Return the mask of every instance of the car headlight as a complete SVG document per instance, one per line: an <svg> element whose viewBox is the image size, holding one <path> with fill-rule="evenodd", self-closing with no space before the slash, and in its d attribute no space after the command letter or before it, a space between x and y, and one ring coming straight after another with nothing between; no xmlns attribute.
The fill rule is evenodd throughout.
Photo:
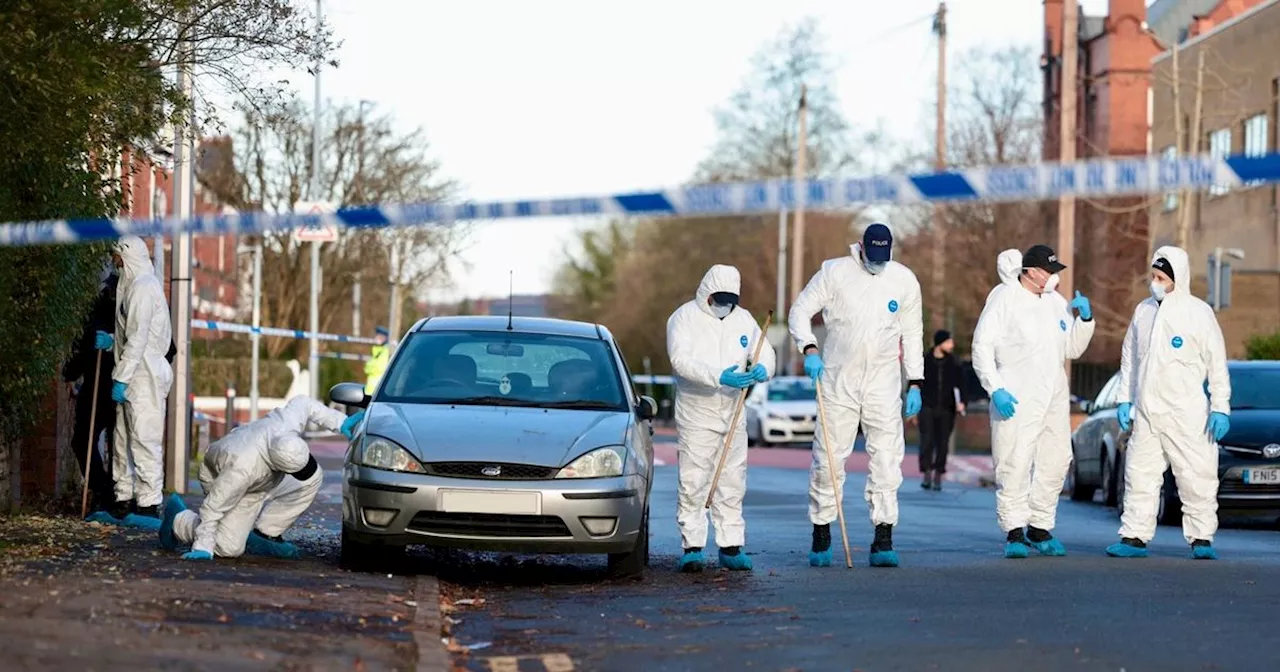
<svg viewBox="0 0 1280 672"><path fill-rule="evenodd" d="M376 437L366 436L361 453L360 464L369 467L394 471L414 473L426 473L424 468L406 449L387 439Z"/></svg>
<svg viewBox="0 0 1280 672"><path fill-rule="evenodd" d="M780 412L776 411L767 411L766 414L768 418L778 420L784 420L788 419L788 416Z"/></svg>
<svg viewBox="0 0 1280 672"><path fill-rule="evenodd" d="M605 447L587 453L579 457L558 472L554 478L598 478L617 477L623 474L623 447Z"/></svg>

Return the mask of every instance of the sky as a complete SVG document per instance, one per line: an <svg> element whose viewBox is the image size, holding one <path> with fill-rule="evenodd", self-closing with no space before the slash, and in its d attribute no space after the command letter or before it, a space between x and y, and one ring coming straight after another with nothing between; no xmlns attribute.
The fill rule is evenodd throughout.
<svg viewBox="0 0 1280 672"><path fill-rule="evenodd" d="M602 194L685 184L716 140L713 110L729 98L749 71L750 57L784 28L810 16L817 19L836 68L834 87L846 117L854 128L880 127L896 138L918 143L932 112L936 55L929 17L937 9L934 0L857 1L839 0L651 0L643 4L573 0L467 0L323 0L325 15L341 43L338 68L322 72L322 96L334 102L372 101L406 128L422 127L446 175L459 183L461 198L492 200ZM554 271L581 228L599 224L595 219L496 220L472 225L468 246L453 270L454 288L432 291L433 300L506 295L509 270L517 293L548 292ZM953 0L948 3L948 52L951 59L974 46L1038 45L1043 13L1041 0ZM1086 13L1105 13L1106 0L1084 0ZM312 82L305 74L293 79L309 101Z"/></svg>

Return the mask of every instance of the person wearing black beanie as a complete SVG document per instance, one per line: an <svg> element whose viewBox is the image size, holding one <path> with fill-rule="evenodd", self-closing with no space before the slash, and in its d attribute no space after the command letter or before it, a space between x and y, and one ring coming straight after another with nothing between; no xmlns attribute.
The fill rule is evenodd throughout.
<svg viewBox="0 0 1280 672"><path fill-rule="evenodd" d="M925 356L922 395L923 406L919 418L920 445L918 455L920 471L923 477L921 487L925 489L940 490L947 463L949 440L954 426L956 413L964 413L962 386L962 369L953 354L954 342L949 331L940 330L934 333L932 354Z"/></svg>

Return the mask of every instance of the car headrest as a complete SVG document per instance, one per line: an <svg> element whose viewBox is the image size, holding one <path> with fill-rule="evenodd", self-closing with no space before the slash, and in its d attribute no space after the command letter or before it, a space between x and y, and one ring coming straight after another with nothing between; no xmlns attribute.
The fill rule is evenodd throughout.
<svg viewBox="0 0 1280 672"><path fill-rule="evenodd" d="M475 382L477 377L477 365L473 359L465 355L450 354L443 357L436 361L433 370L434 378L452 379L462 383L470 384Z"/></svg>
<svg viewBox="0 0 1280 672"><path fill-rule="evenodd" d="M577 381L584 381L593 382L596 372L596 365L588 359L574 359L560 362L552 366L548 372L548 385L555 390L564 390Z"/></svg>

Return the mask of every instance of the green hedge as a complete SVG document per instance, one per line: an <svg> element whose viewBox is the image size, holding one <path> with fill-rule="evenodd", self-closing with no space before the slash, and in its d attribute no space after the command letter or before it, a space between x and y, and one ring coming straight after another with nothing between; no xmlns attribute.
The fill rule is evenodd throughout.
<svg viewBox="0 0 1280 672"><path fill-rule="evenodd" d="M1267 335L1257 335L1250 338L1246 345L1247 360L1280 360L1280 332Z"/></svg>
<svg viewBox="0 0 1280 672"><path fill-rule="evenodd" d="M239 396L249 396L251 377L251 359L192 358L191 363L193 394L197 396L224 396L228 381L233 382ZM259 394L264 397L283 397L287 392L292 381L292 374L284 361L261 359L259 365Z"/></svg>

